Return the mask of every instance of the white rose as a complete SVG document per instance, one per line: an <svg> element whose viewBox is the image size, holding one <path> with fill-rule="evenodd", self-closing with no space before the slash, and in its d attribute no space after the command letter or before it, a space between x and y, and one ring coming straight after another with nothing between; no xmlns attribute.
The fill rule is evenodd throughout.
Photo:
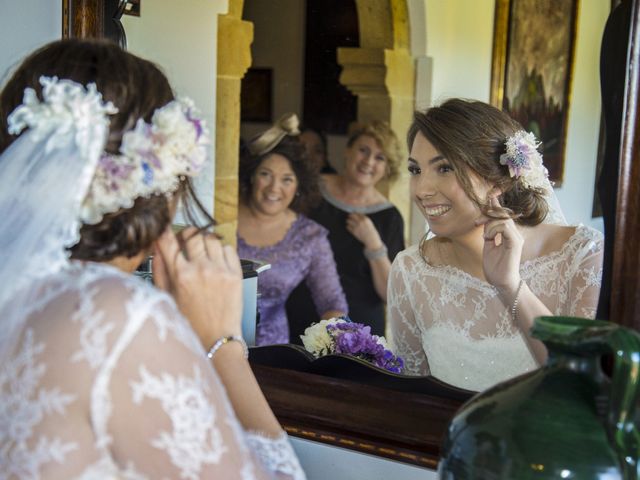
<svg viewBox="0 0 640 480"><path fill-rule="evenodd" d="M306 350L317 356L326 355L333 352L333 342L327 330L327 326L345 322L345 320L335 318L327 320L322 320L305 329L305 332L300 337Z"/></svg>

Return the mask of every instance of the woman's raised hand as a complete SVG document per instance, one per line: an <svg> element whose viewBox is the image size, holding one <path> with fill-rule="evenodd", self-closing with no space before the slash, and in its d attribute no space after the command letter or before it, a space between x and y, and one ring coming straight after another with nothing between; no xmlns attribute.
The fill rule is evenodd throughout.
<svg viewBox="0 0 640 480"><path fill-rule="evenodd" d="M202 233L192 226L175 235L169 226L156 243L153 269L154 273L154 283L172 295L182 313L190 322L205 348L210 348L215 341L224 336L241 334L242 290L242 271L239 258L234 248L227 245L223 246L215 235Z"/></svg>
<svg viewBox="0 0 640 480"><path fill-rule="evenodd" d="M476 220L476 225L484 225L483 269L486 278L489 283L496 287L505 301L511 303L516 294L521 279L519 272L524 240L513 219L505 215L504 218L494 219L483 216ZM493 197L489 200L492 211L500 213L502 208L497 198Z"/></svg>
<svg viewBox="0 0 640 480"><path fill-rule="evenodd" d="M347 230L355 237L364 244L364 248L371 251L376 250L384 246L379 234L370 218L366 215L359 213L350 213L347 218L346 225Z"/></svg>

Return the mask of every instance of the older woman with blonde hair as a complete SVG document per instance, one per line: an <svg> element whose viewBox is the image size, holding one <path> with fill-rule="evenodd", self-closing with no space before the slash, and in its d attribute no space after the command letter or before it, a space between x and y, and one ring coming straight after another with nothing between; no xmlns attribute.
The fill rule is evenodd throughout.
<svg viewBox="0 0 640 480"><path fill-rule="evenodd" d="M376 188L382 180L393 181L398 176L401 157L398 138L386 122L374 121L367 123L356 124L351 127L345 151L345 164L342 172L336 175L323 175L320 186L322 201L308 216L329 230L329 238L349 308L349 317L354 321L370 326L373 334L383 335L385 328L385 309L387 282L391 263L397 253L404 249L403 220L399 210ZM306 306L309 302L308 293L298 290L289 298L288 311L292 332L302 330L316 319Z"/></svg>

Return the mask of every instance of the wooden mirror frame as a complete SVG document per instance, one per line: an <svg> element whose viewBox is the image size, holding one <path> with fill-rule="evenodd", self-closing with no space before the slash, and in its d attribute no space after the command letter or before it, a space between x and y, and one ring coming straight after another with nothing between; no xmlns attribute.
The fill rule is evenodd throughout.
<svg viewBox="0 0 640 480"><path fill-rule="evenodd" d="M252 364L256 376L273 410L285 429L292 435L430 468L435 468L439 457L441 440L449 421L461 404L460 400L422 394L410 394L389 389L365 385L357 382ZM640 31L639 0L633 0L627 69L624 115L621 143L616 222L612 268L611 321L640 331L640 248L640 173L640 127L638 90L640 86ZM63 36L82 37L104 37L105 0L62 0L63 12Z"/></svg>

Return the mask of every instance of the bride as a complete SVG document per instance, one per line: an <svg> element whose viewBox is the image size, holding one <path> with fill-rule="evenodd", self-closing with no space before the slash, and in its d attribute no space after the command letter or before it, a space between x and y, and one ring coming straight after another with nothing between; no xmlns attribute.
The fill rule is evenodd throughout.
<svg viewBox="0 0 640 480"><path fill-rule="evenodd" d="M412 198L428 222L430 237L400 253L391 267L388 298L388 316L392 349L404 358L408 373L418 375L430 374L454 386L478 391L535 368L546 360L544 344L528 335L535 317L547 315L594 317L600 288L603 248L602 233L585 226L567 226L558 206L534 136L503 112L482 102L452 99L425 112L416 112L408 136L410 153L409 166Z"/></svg>
<svg viewBox="0 0 640 480"><path fill-rule="evenodd" d="M66 40L47 45L30 55L7 82L0 96L0 303L0 478L131 479L155 478L304 479L304 474L292 449L253 377L240 327L242 280L240 262L234 250L203 230L191 227L175 236L170 224L178 202L186 209L186 218L210 218L193 197L190 180L203 167L210 145L206 129L188 100L175 100L167 80L157 67L124 51L112 43ZM153 251L155 287L130 274Z"/></svg>

